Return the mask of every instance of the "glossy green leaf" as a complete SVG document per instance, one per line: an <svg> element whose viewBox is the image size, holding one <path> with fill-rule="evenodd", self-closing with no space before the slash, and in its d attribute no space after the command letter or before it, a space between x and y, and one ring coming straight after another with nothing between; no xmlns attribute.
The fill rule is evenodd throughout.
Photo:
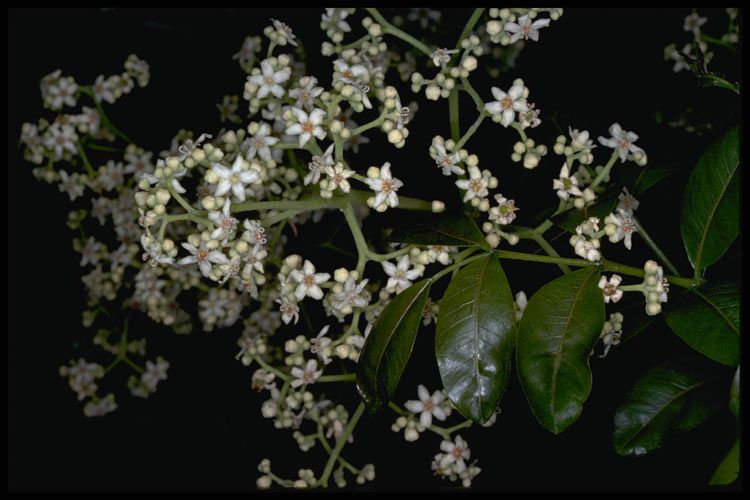
<svg viewBox="0 0 750 500"><path fill-rule="evenodd" d="M740 442L738 437L729 452L720 463L709 481L711 485L728 485L734 482L737 478L739 474Z"/></svg>
<svg viewBox="0 0 750 500"><path fill-rule="evenodd" d="M614 211L618 203L618 196L620 191L615 189L609 189L600 195L595 203L582 209L571 209L553 217L552 221L560 227L571 233L575 233L576 227L586 220L591 217L597 217L602 221L608 215Z"/></svg>
<svg viewBox="0 0 750 500"><path fill-rule="evenodd" d="M643 455L656 449L661 445L665 435L672 431L693 429L708 418L718 407L714 389L705 377L668 363L664 363L653 368L638 380L627 396L625 401L617 410L615 415L614 448L621 455Z"/></svg>
<svg viewBox="0 0 750 500"><path fill-rule="evenodd" d="M515 342L516 331L514 299L505 274L497 258L489 255L462 268L450 283L440 303L440 312L436 328L435 351L442 381L449 397L463 416L480 423L486 422L493 414L509 380L512 353Z"/></svg>
<svg viewBox="0 0 750 500"><path fill-rule="evenodd" d="M695 269L702 270L720 259L738 235L739 229L739 136L736 126L706 150L691 173L683 198L681 217L681 234L691 263Z"/></svg>
<svg viewBox="0 0 750 500"><path fill-rule="evenodd" d="M418 219L408 220L402 225L396 227L387 239L392 242L427 245L462 246L479 246L485 248L489 247L482 232L471 217L462 212L449 214L419 214Z"/></svg>
<svg viewBox="0 0 750 500"><path fill-rule="evenodd" d="M739 417L740 399L740 367L738 366L733 379L730 389L729 407L731 412L736 416L734 417Z"/></svg>
<svg viewBox="0 0 750 500"><path fill-rule="evenodd" d="M739 293L735 285L724 283L705 286L684 294L675 307L667 312L665 319L672 331L697 351L720 363L735 367L739 361L740 344L739 337Z"/></svg>
<svg viewBox="0 0 750 500"><path fill-rule="evenodd" d="M364 345L359 357L357 377L357 388L370 411L375 411L391 399L412 351L417 332L428 296L431 280L427 279L415 284L394 297L386 306L376 321Z"/></svg>
<svg viewBox="0 0 750 500"><path fill-rule="evenodd" d="M563 431L578 419L592 386L592 378L589 365L589 355L600 335L604 322L604 304L602 292L598 287L600 275L598 268L588 267L559 277L541 288L529 301L519 326L517 341L517 364L520 381L534 415L544 427L556 434Z"/></svg>

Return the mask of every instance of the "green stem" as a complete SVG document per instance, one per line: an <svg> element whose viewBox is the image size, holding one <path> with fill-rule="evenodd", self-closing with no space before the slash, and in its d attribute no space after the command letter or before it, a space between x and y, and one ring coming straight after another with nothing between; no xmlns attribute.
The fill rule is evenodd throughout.
<svg viewBox="0 0 750 500"><path fill-rule="evenodd" d="M358 253L358 260L356 269L361 277L368 259L368 256L370 252L363 234L360 228L352 207L350 203L348 203L343 207L343 212L355 242Z"/></svg>
<svg viewBox="0 0 750 500"><path fill-rule="evenodd" d="M478 93L471 84L467 78L461 78L462 84L461 88L470 95L476 106L478 111L480 112L484 110L485 105Z"/></svg>
<svg viewBox="0 0 750 500"><path fill-rule="evenodd" d="M76 142L81 157L83 162L84 167L88 175L93 179L96 175L96 174L87 156L83 147L80 142Z"/></svg>
<svg viewBox="0 0 750 500"><path fill-rule="evenodd" d="M365 10L374 17L377 22L382 26L384 33L394 36L408 43L429 57L432 57L433 51L429 49L426 45L415 38L396 27L389 22L381 15L377 9L373 8L366 8Z"/></svg>
<svg viewBox="0 0 750 500"><path fill-rule="evenodd" d="M255 361L257 361L259 365L268 371L274 373L277 377L286 382L290 382L293 378L282 372L265 361L259 356L255 356Z"/></svg>
<svg viewBox="0 0 750 500"><path fill-rule="evenodd" d="M336 444L330 455L329 459L319 480L317 481L316 486L321 487L319 486L327 487L328 479L339 456L346 442L356 426L364 411L365 407L364 403L360 403L354 414L349 421L347 426L341 436L337 439Z"/></svg>
<svg viewBox="0 0 750 500"><path fill-rule="evenodd" d="M626 275L638 277L642 277L646 274L643 269L614 262L603 259L599 262L592 262L584 259L562 258L502 250L493 251L497 257L501 259L529 261L534 262L556 264L565 264L571 266L579 267L600 266L604 270ZM684 288L692 288L697 284L693 279L670 275L665 275L669 283Z"/></svg>
<svg viewBox="0 0 750 500"><path fill-rule="evenodd" d="M702 41L723 47L730 50L735 53L737 53L737 49L732 45L719 39L712 37L701 32L700 37Z"/></svg>
<svg viewBox="0 0 750 500"><path fill-rule="evenodd" d="M532 231L530 237L533 240L550 256L556 257L560 257L556 251L546 240L543 236L535 231ZM558 264L558 266L565 274L569 273L571 271L569 267L565 264Z"/></svg>
<svg viewBox="0 0 750 500"><path fill-rule="evenodd" d="M352 373L346 373L348 374L325 375L319 377L316 381L316 383L345 382L350 382L356 380L356 374Z"/></svg>
<svg viewBox="0 0 750 500"><path fill-rule="evenodd" d="M449 95L449 117L451 130L451 134L452 138L455 142L459 141L460 135L459 110L458 89L454 88Z"/></svg>
<svg viewBox="0 0 750 500"><path fill-rule="evenodd" d="M463 259L463 260L455 262L451 265L443 269L431 277L430 280L435 283L440 278L456 269L457 269L473 261L486 256L488 253L484 252L477 255Z"/></svg>
<svg viewBox="0 0 750 500"><path fill-rule="evenodd" d="M368 123L358 127L354 129L350 132L350 137L353 137L359 135L368 130L375 127L379 127L384 121L388 113L385 110L378 118Z"/></svg>
<svg viewBox="0 0 750 500"><path fill-rule="evenodd" d="M110 147L92 143L88 143L87 145L90 149L98 151L123 153L121 152L125 151L122 149Z"/></svg>
<svg viewBox="0 0 750 500"><path fill-rule="evenodd" d="M611 157L609 161L592 182L589 187L593 190L599 185L606 176L608 176L615 162L619 156L618 156L617 152L613 152Z"/></svg>
<svg viewBox="0 0 750 500"><path fill-rule="evenodd" d="M654 251L660 261L675 275L679 275L679 272L674 265L651 238L634 214L631 218L635 226L637 231L646 244Z"/></svg>
<svg viewBox="0 0 750 500"><path fill-rule="evenodd" d="M476 24L479 20L485 9L483 8L476 8L473 13L463 30L456 44L455 49L460 49L460 45L463 40L469 35ZM453 56L456 57L457 53Z"/></svg>
<svg viewBox="0 0 750 500"><path fill-rule="evenodd" d="M460 150L463 146L471 137L477 130L483 121L488 115L486 112L482 111L472 125L456 144L454 151Z"/></svg>

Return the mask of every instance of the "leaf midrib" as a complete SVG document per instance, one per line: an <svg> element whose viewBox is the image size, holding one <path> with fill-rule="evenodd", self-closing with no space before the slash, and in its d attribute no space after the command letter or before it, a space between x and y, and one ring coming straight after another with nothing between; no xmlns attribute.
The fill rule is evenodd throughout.
<svg viewBox="0 0 750 500"><path fill-rule="evenodd" d="M621 449L631 446L632 441L636 439L646 427L652 423L662 411L679 399L691 391L703 385L707 384L710 380L702 380L686 388L676 395L671 398L654 413L648 421L640 426L636 432L628 439L626 441Z"/></svg>
<svg viewBox="0 0 750 500"><path fill-rule="evenodd" d="M718 306L711 301L710 301L708 297L697 290L694 290L694 292L706 301L726 322L735 333L739 336L739 331L730 320Z"/></svg>
<svg viewBox="0 0 750 500"><path fill-rule="evenodd" d="M699 270L701 269L700 264L701 264L702 254L709 228L721 201L724 197L724 195L734 176L739 165L739 157L735 165L732 169L727 181L723 186L717 199L718 200L713 206L706 224L705 229L702 233L700 241L696 250L695 269Z"/></svg>
<svg viewBox="0 0 750 500"><path fill-rule="evenodd" d="M560 334L561 339L558 345L557 351L554 358L552 378L551 384L550 413L552 417L555 430L557 430L557 423L555 417L555 409L557 382L557 377L561 364L560 359L562 347L564 343L565 337L571 320L574 315L573 312L576 308L578 304L580 295L595 272L595 268L590 274L582 283L581 286L577 292L561 335Z"/></svg>

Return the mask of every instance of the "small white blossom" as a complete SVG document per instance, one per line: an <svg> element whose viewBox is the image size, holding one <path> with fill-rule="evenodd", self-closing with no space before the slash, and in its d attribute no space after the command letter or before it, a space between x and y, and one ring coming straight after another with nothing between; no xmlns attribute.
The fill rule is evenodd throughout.
<svg viewBox="0 0 750 500"><path fill-rule="evenodd" d="M440 67L445 65L451 60L451 55L460 52L456 49L450 50L446 48L438 48L432 53L431 57L435 66Z"/></svg>
<svg viewBox="0 0 750 500"><path fill-rule="evenodd" d="M538 41L539 37L539 29L550 26L550 19L539 19L532 22L531 18L527 15L524 15L519 18L517 23L511 22L506 22L504 28L509 34L511 32L510 43L514 43L520 39Z"/></svg>
<svg viewBox="0 0 750 500"><path fill-rule="evenodd" d="M208 215L209 220L215 223L217 227L210 235L211 239L215 239L225 241L233 234L239 221L230 215L230 200L226 198L222 211L211 211Z"/></svg>
<svg viewBox="0 0 750 500"><path fill-rule="evenodd" d="M623 297L623 291L618 288L622 280L622 277L614 273L609 279L602 275L598 284L599 288L602 289L605 303L609 303L610 299L614 303L618 302Z"/></svg>
<svg viewBox="0 0 750 500"><path fill-rule="evenodd" d="M458 434L453 442L445 440L440 443L440 448L444 453L440 461L440 467L446 467L452 464L455 464L456 470L460 475L466 468L465 460L470 459L470 450L467 443Z"/></svg>
<svg viewBox="0 0 750 500"><path fill-rule="evenodd" d="M291 44L293 46L297 46L296 37L293 33L292 29L286 24L280 21L275 19L271 19L274 27L278 35L279 35L285 39L287 43Z"/></svg>
<svg viewBox="0 0 750 500"><path fill-rule="evenodd" d="M605 225L604 230L608 236L610 242L615 243L623 240L625 246L629 251L632 247L632 234L637 231L635 224L630 215L626 211L617 209L617 213L610 213L604 220Z"/></svg>
<svg viewBox="0 0 750 500"><path fill-rule="evenodd" d="M397 265L387 261L382 262L382 266L385 272L389 277L386 288L390 292L400 293L404 290L412 285L412 281L422 275L423 270L416 268L410 270L410 260L408 255L405 255L400 258Z"/></svg>
<svg viewBox="0 0 750 500"><path fill-rule="evenodd" d="M336 72L341 74L335 78L346 83L351 84L360 79L368 74L367 69L362 65L356 64L351 66L342 59L338 59L333 62Z"/></svg>
<svg viewBox="0 0 750 500"><path fill-rule="evenodd" d="M328 191L333 191L338 188L347 194L350 190L350 184L347 179L355 173L346 167L340 162L331 167L332 166L326 166L323 171L328 175L327 182L327 187Z"/></svg>
<svg viewBox="0 0 750 500"><path fill-rule="evenodd" d="M456 186L466 191L464 196L463 201L466 202L474 198L485 198L489 193L488 189L491 175L488 170L483 172L476 166L469 166L469 179L463 179L455 182Z"/></svg>
<svg viewBox="0 0 750 500"><path fill-rule="evenodd" d="M79 181L79 174L75 173L69 176L67 172L61 169L59 173L61 181L58 187L61 192L66 192L69 196L71 202L78 197L83 195L84 190L83 183Z"/></svg>
<svg viewBox="0 0 750 500"><path fill-rule="evenodd" d="M318 364L316 360L312 359L307 361L304 369L294 366L291 371L291 374L294 378L290 384L294 388L313 383L323 374L323 370L317 370Z"/></svg>
<svg viewBox="0 0 750 500"><path fill-rule="evenodd" d="M326 282L330 277L330 273L315 273L315 267L309 260L305 260L302 270L296 269L290 273L290 278L298 284L294 293L297 300L301 300L307 296L311 297L316 300L323 299L323 292L319 285Z"/></svg>
<svg viewBox="0 0 750 500"><path fill-rule="evenodd" d="M571 195L578 196L584 196L578 185L578 179L574 176L569 176L569 168L566 162L564 163L560 172L559 178L553 180L553 189L557 189L557 195L562 199L567 200Z"/></svg>
<svg viewBox="0 0 750 500"><path fill-rule="evenodd" d="M326 356L325 351L328 346L332 343L332 339L325 336L331 326L327 325L322 328L318 335L310 341L311 346L310 348L310 352L317 355L322 360L325 365L329 364L331 361L330 357Z"/></svg>
<svg viewBox="0 0 750 500"><path fill-rule="evenodd" d="M246 154L246 158L248 161L256 157L256 152L264 161L270 161L272 158L270 147L279 142L278 138L269 135L271 130L270 126L266 123L262 123L258 128L257 132L252 137L246 140L247 145Z"/></svg>
<svg viewBox="0 0 750 500"><path fill-rule="evenodd" d="M466 172L457 165L461 162L460 155L456 152L448 154L444 145L440 143L434 143L430 149L430 155L435 161L438 167L442 168L442 173L447 176L453 173L458 175L462 175Z"/></svg>
<svg viewBox="0 0 750 500"><path fill-rule="evenodd" d="M390 169L390 163L387 162L382 165L378 178L367 178L365 181L371 189L377 193L372 206L379 210L381 206L397 207L399 202L396 192L399 188L403 186L403 182L396 178L392 177Z"/></svg>
<svg viewBox="0 0 750 500"><path fill-rule="evenodd" d="M150 361L146 361L146 370L141 377L141 381L151 392L155 392L158 382L168 379L167 378L167 372L170 365L166 360L161 357L158 357L156 363Z"/></svg>
<svg viewBox="0 0 750 500"><path fill-rule="evenodd" d="M689 15L685 17L683 27L685 31L692 32L696 38L700 36L701 31L701 27L707 22L707 18L699 16L697 12L694 12Z"/></svg>
<svg viewBox="0 0 750 500"><path fill-rule="evenodd" d="M514 120L516 112L524 112L528 111L528 105L523 96L525 91L525 86L519 83L515 83L507 93L496 87L492 87L491 91L496 100L485 104L485 110L494 115L501 115L500 123L505 127L509 126Z"/></svg>
<svg viewBox="0 0 750 500"><path fill-rule="evenodd" d="M261 74L248 76L247 80L249 83L258 87L256 96L260 99L267 97L269 93L273 94L278 99L284 95L284 89L280 84L286 82L289 78L291 74L291 69L287 67L275 71L270 60L266 59L261 62Z"/></svg>
<svg viewBox="0 0 750 500"><path fill-rule="evenodd" d="M634 144L639 136L632 132L624 131L618 123L615 123L609 127L610 138L605 138L601 135L598 139L601 144L607 147L614 149L623 162L627 159L628 153L633 154L635 158L645 156L644 150Z"/></svg>
<svg viewBox="0 0 750 500"><path fill-rule="evenodd" d="M318 82L316 78L311 76L306 76L299 80L299 87L291 90L289 92L290 97L296 99L295 107L299 108L303 108L308 111L312 111L314 107L314 99L320 96L324 89L321 87L316 86Z"/></svg>
<svg viewBox="0 0 750 500"><path fill-rule="evenodd" d="M55 123L49 128L48 133L44 140L44 145L48 148L53 150L55 155L55 159L59 159L63 157L64 151L68 151L72 154L78 154L76 143L78 138L74 127L66 124L62 125Z"/></svg>
<svg viewBox="0 0 750 500"><path fill-rule="evenodd" d="M498 205L490 208L488 218L492 221L499 225L504 225L511 224L516 217L515 213L518 209L515 205L515 201L511 199L507 199L501 194L496 194L494 197Z"/></svg>
<svg viewBox="0 0 750 500"><path fill-rule="evenodd" d="M320 126L325 116L325 111L316 107L309 115L303 110L297 108L293 108L293 112L298 122L294 123L285 130L286 135L299 136L299 143L300 147L304 147L307 142L314 136L319 139L323 139L327 136L325 130Z"/></svg>
<svg viewBox="0 0 750 500"><path fill-rule="evenodd" d="M202 242L199 248L187 243L182 243L183 248L189 251L191 255L183 258L177 264L184 265L197 263L200 270L204 276L208 277L212 267L211 263L222 265L229 264L229 259L220 250L209 250Z"/></svg>
<svg viewBox="0 0 750 500"><path fill-rule="evenodd" d="M446 413L440 405L445 399L445 394L440 390L434 391L431 396L425 386L419 384L418 389L419 400L410 400L405 403L405 407L411 412L420 414L420 423L426 428L431 426L433 416L442 421L446 419Z"/></svg>
<svg viewBox="0 0 750 500"><path fill-rule="evenodd" d="M319 183L320 176L324 169L328 167L333 167L334 163L333 155L334 145L333 142L321 156L313 156L311 161L308 164L309 173L304 178L304 185L315 184Z"/></svg>
<svg viewBox="0 0 750 500"><path fill-rule="evenodd" d="M245 189L246 185L256 182L260 178L257 172L253 170L243 170L244 161L241 155L237 154L231 169L219 163L212 163L211 169L220 179L217 186L215 196L222 196L231 190L234 195L240 202L245 200Z"/></svg>

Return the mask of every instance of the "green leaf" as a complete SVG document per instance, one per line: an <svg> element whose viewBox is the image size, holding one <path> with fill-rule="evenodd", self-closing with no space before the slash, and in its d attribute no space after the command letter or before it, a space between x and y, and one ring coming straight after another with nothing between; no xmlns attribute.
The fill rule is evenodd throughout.
<svg viewBox="0 0 750 500"><path fill-rule="evenodd" d="M739 233L739 134L736 126L720 139L709 147L699 160L690 177L683 197L681 217L681 232L690 262L697 271L701 271L721 258Z"/></svg>
<svg viewBox="0 0 750 500"><path fill-rule="evenodd" d="M560 277L544 286L531 298L524 312L519 328L517 342L517 363L520 381L534 415L544 427L556 434L563 431L578 419L592 386L592 380L589 364L589 356L600 335L604 322L604 304L602 292L598 287L600 273L597 267L587 267Z"/></svg>
<svg viewBox="0 0 750 500"><path fill-rule="evenodd" d="M582 209L574 209L568 210L552 218L552 221L560 227L571 233L575 233L576 227L586 220L591 217L597 217L602 221L608 215L614 211L618 202L619 189L609 189L600 195L595 203Z"/></svg>
<svg viewBox="0 0 750 500"><path fill-rule="evenodd" d="M739 417L740 399L740 367L738 366L733 379L730 389L730 394L729 405L730 411L736 416L734 417Z"/></svg>
<svg viewBox="0 0 750 500"><path fill-rule="evenodd" d="M419 214L419 219L408 220L403 224L395 228L389 237L387 241L413 244L455 246L479 246L485 248L490 248L483 234L471 217L464 213L455 213L451 214Z"/></svg>
<svg viewBox="0 0 750 500"><path fill-rule="evenodd" d="M376 321L366 340L359 357L357 377L357 387L370 411L375 411L391 399L412 351L419 325L428 296L431 280L425 279L413 285L394 297L386 306Z"/></svg>
<svg viewBox="0 0 750 500"><path fill-rule="evenodd" d="M734 366L738 365L740 348L739 335L739 293L735 285L727 283L705 286L685 293L677 307L666 312L665 320L674 333L697 351L714 360L725 365Z"/></svg>
<svg viewBox="0 0 750 500"><path fill-rule="evenodd" d="M665 435L671 431L679 430L686 431L694 428L707 419L718 407L716 403L715 392L705 377L690 372L669 363L664 363L654 367L638 380L627 396L625 403L618 408L615 415L614 448L621 455L643 455L656 449L660 446Z"/></svg>
<svg viewBox="0 0 750 500"><path fill-rule="evenodd" d="M440 312L436 328L435 351L442 382L450 398L463 416L480 423L486 422L492 415L507 385L510 373L511 357L515 342L516 330L514 300L505 274L496 257L489 255L484 259L475 261L461 269L450 283L440 303Z"/></svg>
<svg viewBox="0 0 750 500"><path fill-rule="evenodd" d="M729 452L720 463L712 476L709 485L728 485L734 482L737 478L739 474L739 466L740 444L739 438L737 438Z"/></svg>
<svg viewBox="0 0 750 500"><path fill-rule="evenodd" d="M667 168L645 167L638 176L633 186L633 194L638 197L656 184L679 171L679 169L673 168Z"/></svg>

